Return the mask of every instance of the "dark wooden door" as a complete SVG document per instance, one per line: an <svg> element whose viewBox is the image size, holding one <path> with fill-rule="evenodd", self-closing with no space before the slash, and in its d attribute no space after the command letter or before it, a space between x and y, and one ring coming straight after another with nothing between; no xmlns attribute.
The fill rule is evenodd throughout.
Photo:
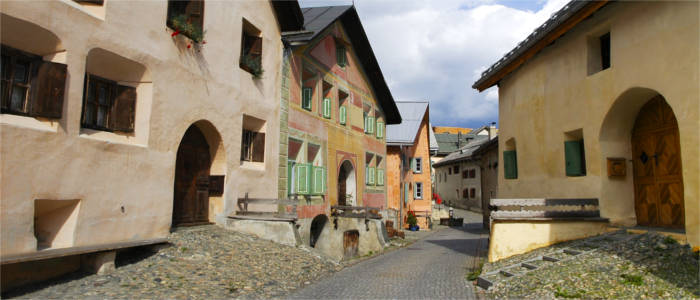
<svg viewBox="0 0 700 300"><path fill-rule="evenodd" d="M338 205L342 206L347 205L347 201L346 197L347 195L346 186L347 176L348 176L347 172L343 166L341 166L338 178Z"/></svg>
<svg viewBox="0 0 700 300"><path fill-rule="evenodd" d="M632 134L632 142L634 177L635 209L638 225L663 227L684 228L684 199L679 134L677 122L672 110L661 96L657 96L642 107L637 117Z"/></svg>
<svg viewBox="0 0 700 300"><path fill-rule="evenodd" d="M354 257L358 255L359 237L359 230L350 230L344 232L344 255L345 259Z"/></svg>
<svg viewBox="0 0 700 300"><path fill-rule="evenodd" d="M195 126L191 126L186 132L179 147L176 160L173 218L173 226L199 224L208 222L209 191L209 175L211 162L209 150L209 146L202 132Z"/></svg>

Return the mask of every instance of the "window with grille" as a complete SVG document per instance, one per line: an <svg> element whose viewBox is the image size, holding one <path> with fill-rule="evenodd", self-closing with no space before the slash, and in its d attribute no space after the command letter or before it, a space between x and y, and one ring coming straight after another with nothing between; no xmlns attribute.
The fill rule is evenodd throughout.
<svg viewBox="0 0 700 300"><path fill-rule="evenodd" d="M264 162L265 144L265 133L252 131L252 130L243 129L242 143L241 148L241 161L258 162Z"/></svg>
<svg viewBox="0 0 700 300"><path fill-rule="evenodd" d="M422 199L423 197L423 183L421 182L415 182L414 185L414 199Z"/></svg>

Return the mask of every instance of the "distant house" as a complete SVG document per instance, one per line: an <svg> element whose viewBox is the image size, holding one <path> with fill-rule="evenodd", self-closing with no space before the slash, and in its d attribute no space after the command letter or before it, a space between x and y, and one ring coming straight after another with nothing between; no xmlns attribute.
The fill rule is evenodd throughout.
<svg viewBox="0 0 700 300"><path fill-rule="evenodd" d="M516 47L483 73L473 86L480 91L498 85L500 123L498 197L541 203L552 199L596 199L600 218L583 222L540 219L525 223L521 221L493 220L490 256L495 259L564 240L594 235L605 231L608 225L653 227L684 232L689 243L694 246L700 245L700 105L699 69L700 57L700 25L699 2L653 1L571 1Z"/></svg>
<svg viewBox="0 0 700 300"><path fill-rule="evenodd" d="M496 135L490 136L489 132L496 132L495 126L492 127L482 127L474 131L466 145L449 154L433 165L435 172L435 185L437 193L444 202L448 205L460 208L481 211L483 206L482 202L481 175L481 158L473 153L485 143Z"/></svg>
<svg viewBox="0 0 700 300"><path fill-rule="evenodd" d="M490 200L497 197L498 179L499 151L498 153L498 135L492 139L480 145L472 154L479 161L480 169L480 176L481 204L484 228L489 228L490 224L489 221L490 213L489 206Z"/></svg>
<svg viewBox="0 0 700 300"><path fill-rule="evenodd" d="M432 129L429 123L429 102L396 102L402 117L402 123L387 126L387 185L388 207L393 213L395 222L398 226L405 225L403 221L407 211L411 210L417 213L420 228L427 228L429 224L427 217L432 213L432 194L430 164L431 135Z"/></svg>

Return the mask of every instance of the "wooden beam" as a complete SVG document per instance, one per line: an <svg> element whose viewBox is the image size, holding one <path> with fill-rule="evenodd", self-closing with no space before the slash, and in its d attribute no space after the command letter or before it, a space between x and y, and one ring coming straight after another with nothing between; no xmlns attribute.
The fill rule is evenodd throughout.
<svg viewBox="0 0 700 300"><path fill-rule="evenodd" d="M570 30L576 25L582 21L609 2L608 0L603 0L601 1L592 1L582 9L541 39L541 40L531 47L510 63L495 74L490 76L488 79L476 87L479 92L483 91L498 83L500 80L523 64L548 45L563 35Z"/></svg>
<svg viewBox="0 0 700 300"><path fill-rule="evenodd" d="M106 244L86 246L55 249L47 249L34 252L10 255L0 257L0 264L7 264L55 258L90 253L95 252L108 251L134 247L144 246L165 243L169 240L166 238L158 238L156 239L140 240Z"/></svg>

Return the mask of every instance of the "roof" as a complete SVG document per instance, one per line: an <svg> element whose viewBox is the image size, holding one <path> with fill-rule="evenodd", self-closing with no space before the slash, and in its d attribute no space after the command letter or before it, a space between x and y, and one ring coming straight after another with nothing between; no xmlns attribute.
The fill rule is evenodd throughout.
<svg viewBox="0 0 700 300"><path fill-rule="evenodd" d="M453 163L472 159L474 152L485 143L490 141L488 136L477 136L465 146L456 151L451 153L441 160L433 165L433 167L437 167L447 165Z"/></svg>
<svg viewBox="0 0 700 300"><path fill-rule="evenodd" d="M479 155L483 154L489 150L494 148L497 149L498 147L498 136L497 136L492 139L480 145L477 149L473 151L472 155Z"/></svg>
<svg viewBox="0 0 700 300"><path fill-rule="evenodd" d="M303 29L304 21L304 17L300 8L298 1L294 0L271 0L278 21L280 25L281 31L297 31Z"/></svg>
<svg viewBox="0 0 700 300"><path fill-rule="evenodd" d="M318 36L327 28L336 21L340 21L344 27L347 33L351 43L367 76L385 116L387 124L400 124L402 119L393 97L386 82L365 32L358 14L354 6L350 5L343 6L309 7L301 8L304 18L304 31L297 31L283 32L282 35L284 41L293 47L303 45L311 41Z"/></svg>
<svg viewBox="0 0 700 300"><path fill-rule="evenodd" d="M496 84L507 75L514 71L544 48L563 35L609 2L608 0L594 1L586 1L572 0L561 9L553 15L539 27L534 30L529 36L489 68L483 72L481 78L476 81L472 87L477 90L482 91Z"/></svg>
<svg viewBox="0 0 700 300"><path fill-rule="evenodd" d="M439 145L435 136L432 125L429 122L429 150L432 152L437 152L439 149Z"/></svg>
<svg viewBox="0 0 700 300"><path fill-rule="evenodd" d="M413 145L419 132L420 126L425 116L428 112L429 104L428 102L404 102L401 101L395 102L402 117L402 121L400 124L390 125L386 125L386 140L388 145Z"/></svg>
<svg viewBox="0 0 700 300"><path fill-rule="evenodd" d="M451 127L443 126L434 126L433 129L435 133L445 133L458 134L456 133L466 134L472 131L472 129L470 128Z"/></svg>
<svg viewBox="0 0 700 300"><path fill-rule="evenodd" d="M439 133L434 135L438 144L438 155L446 155L453 152L457 150L468 143L468 142L476 137L476 135L472 133L464 134L455 134L443 133Z"/></svg>

